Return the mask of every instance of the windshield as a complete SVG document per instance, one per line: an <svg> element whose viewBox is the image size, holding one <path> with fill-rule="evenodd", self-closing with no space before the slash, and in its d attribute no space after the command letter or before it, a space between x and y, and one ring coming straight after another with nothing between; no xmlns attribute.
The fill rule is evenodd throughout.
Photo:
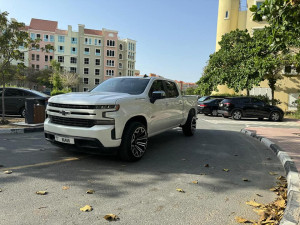
<svg viewBox="0 0 300 225"><path fill-rule="evenodd" d="M201 97L199 100L198 98L198 102L200 102L205 101L208 97L209 96L205 96Z"/></svg>
<svg viewBox="0 0 300 225"><path fill-rule="evenodd" d="M140 78L113 78L105 81L92 90L91 92L108 92L127 93L133 95L137 95L143 93L149 82L149 79Z"/></svg>

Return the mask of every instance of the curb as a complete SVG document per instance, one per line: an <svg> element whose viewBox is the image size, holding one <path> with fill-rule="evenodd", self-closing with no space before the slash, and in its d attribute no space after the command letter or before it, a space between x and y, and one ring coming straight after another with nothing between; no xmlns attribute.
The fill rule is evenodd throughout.
<svg viewBox="0 0 300 225"><path fill-rule="evenodd" d="M36 127L20 128L6 128L0 129L0 134L14 134L27 133L36 132L40 132L44 131L44 127L43 126L41 127Z"/></svg>
<svg viewBox="0 0 300 225"><path fill-rule="evenodd" d="M281 163L285 170L287 179L288 186L287 195L287 204L282 220L280 221L280 225L299 225L300 223L300 185L300 181L298 171L295 164L286 152L282 150L279 146L272 142L268 139L261 136L256 135L256 133L249 131L245 129L242 129L241 132L253 138L257 139L274 152L274 153L279 159Z"/></svg>

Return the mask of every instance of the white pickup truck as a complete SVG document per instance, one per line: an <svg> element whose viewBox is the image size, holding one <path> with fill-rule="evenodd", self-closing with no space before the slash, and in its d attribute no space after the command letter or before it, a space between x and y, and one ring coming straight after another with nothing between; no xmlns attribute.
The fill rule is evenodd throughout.
<svg viewBox="0 0 300 225"><path fill-rule="evenodd" d="M196 130L197 102L197 98L192 96L185 97L181 95L175 82L167 79L155 77L119 77L108 79L89 92L81 93L72 93L54 96L49 99L46 111L47 115L44 125L45 138L52 143L60 146L64 148L74 147L82 149L95 149L105 154L116 153L124 160L131 161L139 160L144 154L147 147L148 137L156 135L170 129L177 127L181 127L185 136L192 136Z"/></svg>

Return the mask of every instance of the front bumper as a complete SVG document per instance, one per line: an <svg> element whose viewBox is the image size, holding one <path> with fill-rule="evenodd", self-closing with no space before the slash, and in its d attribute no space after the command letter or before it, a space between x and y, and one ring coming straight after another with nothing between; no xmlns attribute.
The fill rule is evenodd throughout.
<svg viewBox="0 0 300 225"><path fill-rule="evenodd" d="M52 135L56 135L68 137L73 137L75 141L75 145L79 147L83 142L79 140L84 140L91 145L91 148L98 148L96 147L102 148L102 147L106 148L110 148L119 147L121 143L121 139L114 139L115 133L115 125L97 125L90 128L78 127L67 126L56 124L51 124L49 118L47 118L44 123L44 129L45 135L47 140L52 142L56 144L60 144L60 143L51 138L47 138L46 134ZM84 146L88 148L88 145Z"/></svg>

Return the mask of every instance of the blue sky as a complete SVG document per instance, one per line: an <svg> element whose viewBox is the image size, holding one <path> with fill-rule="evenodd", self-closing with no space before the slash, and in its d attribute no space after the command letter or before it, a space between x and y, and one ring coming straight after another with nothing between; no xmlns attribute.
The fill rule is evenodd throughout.
<svg viewBox="0 0 300 225"><path fill-rule="evenodd" d="M67 29L67 25L72 25L73 29L77 30L78 24L85 24L85 28L96 29L100 29L105 28L119 31L119 37L137 40L136 69L140 70L142 74L155 73L171 79L182 80L186 82L197 82L201 76L204 67L211 53L215 51L218 5L218 0L190 0L186 1L178 0L129 0L125 1L121 0L53 0L49 1L37 0L0 0L0 11L9 11L9 17L15 18L19 21L29 24L31 18L35 18L58 21L59 29Z"/></svg>

